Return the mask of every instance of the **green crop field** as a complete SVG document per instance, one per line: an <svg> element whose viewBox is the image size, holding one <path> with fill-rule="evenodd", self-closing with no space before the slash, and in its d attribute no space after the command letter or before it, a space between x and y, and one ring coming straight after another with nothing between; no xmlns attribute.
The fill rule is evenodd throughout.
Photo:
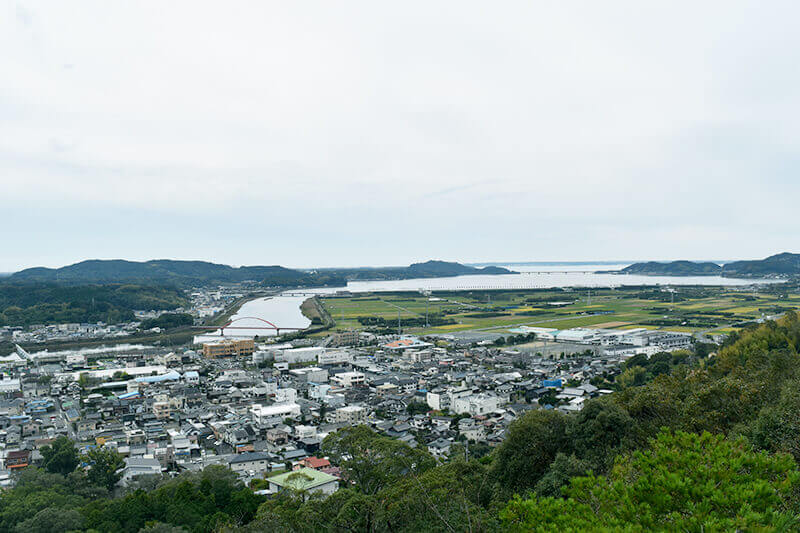
<svg viewBox="0 0 800 533"><path fill-rule="evenodd" d="M428 296L415 292L367 293L349 297L322 297L322 303L335 322L337 330L357 329L381 332L397 331L399 320L403 332L416 334L443 333L471 330L494 330L505 332L510 328L525 325L563 329L585 326L593 326L628 329L634 327L659 328L676 331L727 333L747 322L770 315L777 315L788 309L800 309L800 293L776 294L766 289L762 292L746 292L724 287L676 287L673 294L657 287L630 287L613 289L573 290L513 290L450 292L435 292Z"/></svg>

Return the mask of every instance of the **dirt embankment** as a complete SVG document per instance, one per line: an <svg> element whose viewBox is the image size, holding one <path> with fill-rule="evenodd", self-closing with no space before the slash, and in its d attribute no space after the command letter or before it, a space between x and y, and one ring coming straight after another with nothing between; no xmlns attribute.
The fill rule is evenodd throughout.
<svg viewBox="0 0 800 533"><path fill-rule="evenodd" d="M312 321L312 325L321 325L326 327L332 327L335 323L329 314L325 309L318 297L315 296L306 300L302 303L300 308L303 315Z"/></svg>

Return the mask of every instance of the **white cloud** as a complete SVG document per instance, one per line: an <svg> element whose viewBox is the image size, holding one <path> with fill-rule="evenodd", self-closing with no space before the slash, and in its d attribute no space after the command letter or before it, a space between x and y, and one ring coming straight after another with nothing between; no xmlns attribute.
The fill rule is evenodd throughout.
<svg viewBox="0 0 800 533"><path fill-rule="evenodd" d="M7 4L0 25L0 198L33 220L4 236L15 252L0 269L80 259L84 255L205 257L221 261L302 264L394 263L431 256L471 259L599 259L621 257L757 256L790 247L798 226L792 200L798 192L796 145L800 107L794 52L800 43L793 24L800 9L790 2L759 6L743 2L672 3L660 7L637 2L503 3L460 2L348 3L210 2L135 3L99 1L76 6L62 2ZM75 244L76 236L91 226L90 211L142 224L118 223L101 251ZM154 215L169 223L174 245L161 247L136 234ZM193 234L214 233L221 223L238 229L225 248L198 250ZM279 228L292 238L273 237L269 248L247 248L263 236L263 227ZM754 220L782 229L765 239L752 232ZM46 226L54 209L70 223ZM362 242L392 236L392 247Z"/></svg>

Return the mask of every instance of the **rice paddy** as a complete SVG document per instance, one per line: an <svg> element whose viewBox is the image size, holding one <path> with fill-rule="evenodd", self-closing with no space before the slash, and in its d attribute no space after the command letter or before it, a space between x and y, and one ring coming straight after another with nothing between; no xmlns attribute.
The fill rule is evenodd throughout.
<svg viewBox="0 0 800 533"><path fill-rule="evenodd" d="M577 290L514 290L447 292L434 292L429 296L413 292L369 293L346 297L324 297L322 303L335 322L337 330L397 330L398 326L405 333L420 334L489 329L501 331L524 325L562 329L585 326L627 329L639 327L687 332L731 333L748 322L778 314L788 309L800 309L800 294L775 294L764 287L763 292L741 290L728 287L677 287L672 294L657 287L627 287L614 289L592 289L591 294Z"/></svg>

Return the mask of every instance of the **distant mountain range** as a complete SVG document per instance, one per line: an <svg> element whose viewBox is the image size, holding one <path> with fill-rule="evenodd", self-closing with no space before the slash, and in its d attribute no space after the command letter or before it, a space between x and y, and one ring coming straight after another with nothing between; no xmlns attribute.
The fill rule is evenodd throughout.
<svg viewBox="0 0 800 533"><path fill-rule="evenodd" d="M433 260L401 267L355 268L330 268L311 270L297 270L276 265L235 267L202 261L154 260L143 262L120 260L88 260L60 268L29 268L1 278L3 283L48 283L76 285L81 284L114 284L125 283L193 286L250 281L276 287L345 286L349 280L391 280L448 277L467 275L501 275L516 273L508 269L497 266L476 267L453 262ZM761 260L732 262L722 265L711 262L677 261L635 263L613 273L624 274L681 276L780 277L800 275L800 254L782 253Z"/></svg>
<svg viewBox="0 0 800 533"><path fill-rule="evenodd" d="M201 261L154 260L143 262L120 260L89 260L60 268L49 268L39 267L26 269L12 274L3 281L10 282L39 282L64 284L143 283L169 284L182 286L251 281L270 286L345 286L349 279L401 279L447 277L473 274L496 275L513 273L509 269L493 266L478 268L453 262L433 261L413 264L407 267L392 267L369 269L323 269L311 271L303 271L277 266L251 266L237 267Z"/></svg>
<svg viewBox="0 0 800 533"><path fill-rule="evenodd" d="M674 261L670 262L646 262L633 264L617 272L623 274L686 276L695 276L712 275L730 277L783 277L800 275L800 255L786 252L760 260L737 261L721 265L711 262Z"/></svg>
<svg viewBox="0 0 800 533"><path fill-rule="evenodd" d="M213 282L240 282L248 280L259 281L270 281L277 285L290 284L301 284L310 277L308 273L277 266L234 267L202 261L153 260L144 262L119 260L89 260L56 269L39 267L27 269L14 273L9 277L9 281L72 283L111 283L134 282L171 283L180 285Z"/></svg>

